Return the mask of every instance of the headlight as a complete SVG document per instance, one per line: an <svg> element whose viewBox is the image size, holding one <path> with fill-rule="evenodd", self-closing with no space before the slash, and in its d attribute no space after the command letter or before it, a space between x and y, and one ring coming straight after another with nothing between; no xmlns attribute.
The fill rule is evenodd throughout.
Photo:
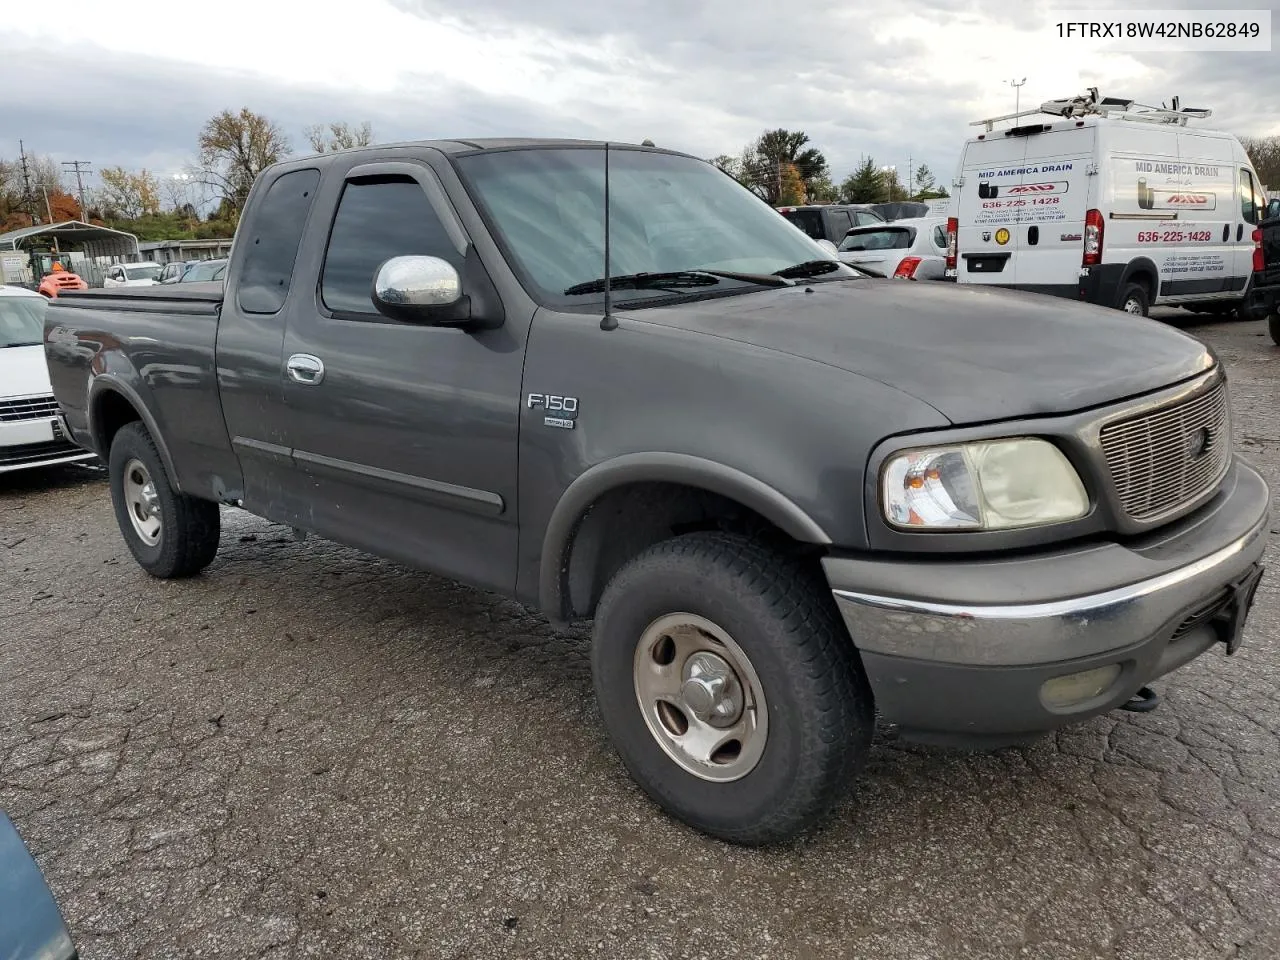
<svg viewBox="0 0 1280 960"><path fill-rule="evenodd" d="M1089 511L1089 500L1078 474L1058 448L1043 439L1019 438L908 450L891 457L882 473L882 508L886 519L895 526L910 530L993 530L1058 523L1082 517Z"/></svg>

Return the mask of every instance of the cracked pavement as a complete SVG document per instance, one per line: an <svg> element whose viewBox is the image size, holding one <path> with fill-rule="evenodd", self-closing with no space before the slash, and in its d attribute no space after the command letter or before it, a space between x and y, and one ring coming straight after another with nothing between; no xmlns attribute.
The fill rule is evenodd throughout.
<svg viewBox="0 0 1280 960"><path fill-rule="evenodd" d="M289 957L938 958L1269 960L1280 955L1280 593L1274 535L1245 646L1231 659L1218 650L1156 684L1165 701L1153 714L1111 713L1022 748L980 755L901 745L881 730L862 781L829 827L807 841L768 851L741 850L706 838L661 815L630 781L605 740L592 700L584 630L562 635L516 604L314 539L297 544L287 531L236 511L224 512L223 548L205 575L187 582L155 582L138 570L118 535L102 475L79 467L0 478L0 800L42 866L84 959ZM1280 494L1279 352L1256 322L1185 327L1214 346L1229 367L1239 446Z"/></svg>

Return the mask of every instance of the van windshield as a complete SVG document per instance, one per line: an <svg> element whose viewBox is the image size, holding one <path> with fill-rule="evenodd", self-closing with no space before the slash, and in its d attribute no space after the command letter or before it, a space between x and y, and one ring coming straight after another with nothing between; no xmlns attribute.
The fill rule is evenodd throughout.
<svg viewBox="0 0 1280 960"><path fill-rule="evenodd" d="M765 275L814 260L833 261L830 254L790 225L771 207L714 166L691 157L621 148L610 150L610 274L614 276L677 271L716 270ZM487 151L458 158L456 164L489 227L505 249L513 266L540 302L575 306L599 301L601 293L570 294L565 291L601 278L604 272L604 150L597 148L533 148ZM619 302L694 295L755 292L768 287L732 278L719 278L695 293L655 287L615 290ZM843 265L835 264L817 280L854 278L858 274Z"/></svg>

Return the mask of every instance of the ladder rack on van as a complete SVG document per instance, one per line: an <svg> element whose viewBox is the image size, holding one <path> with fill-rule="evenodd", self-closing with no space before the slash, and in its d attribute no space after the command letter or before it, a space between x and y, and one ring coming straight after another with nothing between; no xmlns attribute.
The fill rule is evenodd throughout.
<svg viewBox="0 0 1280 960"><path fill-rule="evenodd" d="M1118 119L1153 123L1186 125L1187 119L1204 119L1212 115L1210 109L1182 108L1178 97L1173 98L1171 107L1149 105L1117 98L1099 98L1098 88L1089 88L1089 95L1043 102L1039 107L1013 113L971 122L971 126L985 126L986 132L992 132L996 123L1028 116L1044 114L1066 118L1091 116L1114 117Z"/></svg>

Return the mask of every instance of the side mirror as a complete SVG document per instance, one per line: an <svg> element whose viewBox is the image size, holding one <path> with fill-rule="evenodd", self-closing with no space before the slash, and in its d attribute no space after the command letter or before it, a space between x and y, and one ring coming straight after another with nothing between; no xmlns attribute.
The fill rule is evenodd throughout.
<svg viewBox="0 0 1280 960"><path fill-rule="evenodd" d="M5 957L36 958L51 960L74 960L76 951L62 915L38 866L7 816L0 811L0 905L0 949Z"/></svg>
<svg viewBox="0 0 1280 960"><path fill-rule="evenodd" d="M838 252L837 246L832 242L826 239L817 240L818 245L821 247L834 257Z"/></svg>
<svg viewBox="0 0 1280 960"><path fill-rule="evenodd" d="M413 322L445 325L464 323L471 318L469 304L463 293L461 277L456 269L444 259L428 256L402 256L389 259L378 269L373 286L373 301L379 311L390 318Z"/></svg>

